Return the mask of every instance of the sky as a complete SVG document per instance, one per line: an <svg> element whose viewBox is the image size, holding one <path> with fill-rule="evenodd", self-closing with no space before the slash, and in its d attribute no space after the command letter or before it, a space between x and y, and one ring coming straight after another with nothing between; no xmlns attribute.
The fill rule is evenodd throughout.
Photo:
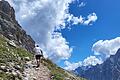
<svg viewBox="0 0 120 80"><path fill-rule="evenodd" d="M120 48L120 36L119 38L120 32L120 21L119 23L120 15L120 4L119 6L120 1L118 0L7 0L15 9L16 13L16 17L18 21L27 32L29 34L30 34L37 44L39 44L43 51L44 51L44 55L45 57L50 59L59 66L65 69L69 70L73 70L78 67L80 66L84 66L100 64L104 62L111 55L115 55L116 51Z"/></svg>

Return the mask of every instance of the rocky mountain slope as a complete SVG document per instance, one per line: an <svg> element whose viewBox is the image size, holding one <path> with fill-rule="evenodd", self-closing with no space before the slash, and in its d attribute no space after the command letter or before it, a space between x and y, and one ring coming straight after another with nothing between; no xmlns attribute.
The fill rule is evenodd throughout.
<svg viewBox="0 0 120 80"><path fill-rule="evenodd" d="M32 53L28 52L25 48L21 48L21 47L15 45L15 43L11 42L12 41L8 39L2 35L0 35L0 80L48 80L51 76L52 75L55 77L51 80L85 80L82 78L76 77L76 76L67 71L66 71L63 69L59 67L55 64L52 63L49 59L45 59L43 58L41 65L38 69L34 67L37 65L36 64Z"/></svg>
<svg viewBox="0 0 120 80"><path fill-rule="evenodd" d="M115 55L110 56L110 58L109 58L102 64L94 66L89 67L91 68L86 68L86 69L81 67L77 68L74 72L78 75L85 78L89 80L120 80L120 48Z"/></svg>
<svg viewBox="0 0 120 80"><path fill-rule="evenodd" d="M27 49L28 51L33 52L34 45L35 43L33 39L28 35L26 33L18 23L15 18L15 12L13 8L14 7L11 7L9 3L6 1L2 0L1 2L0 0L0 34L1 34L7 38L12 41L17 45L21 47L23 47Z"/></svg>
<svg viewBox="0 0 120 80"><path fill-rule="evenodd" d="M49 80L52 74L53 78L53 79L50 80L84 80L83 78L77 77L71 73L59 67L55 64L54 64L48 59L43 58L42 61L42 62L39 68L35 68L36 63L35 62L33 53L34 53L33 49L35 45L35 41L28 35L26 33L18 23L15 18L15 12L14 10L7 1L3 0L1 1L0 2L0 80Z"/></svg>

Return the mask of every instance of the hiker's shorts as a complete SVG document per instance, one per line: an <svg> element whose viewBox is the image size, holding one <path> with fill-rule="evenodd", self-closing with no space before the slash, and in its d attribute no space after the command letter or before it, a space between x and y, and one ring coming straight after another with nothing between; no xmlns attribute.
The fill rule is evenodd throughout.
<svg viewBox="0 0 120 80"><path fill-rule="evenodd" d="M35 58L37 59L39 59L43 56L41 55L36 55Z"/></svg>

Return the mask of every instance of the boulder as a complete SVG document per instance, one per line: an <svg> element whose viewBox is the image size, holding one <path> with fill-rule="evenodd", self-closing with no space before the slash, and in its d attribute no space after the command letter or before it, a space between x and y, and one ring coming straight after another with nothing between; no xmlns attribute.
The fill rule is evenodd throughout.
<svg viewBox="0 0 120 80"><path fill-rule="evenodd" d="M17 72L13 71L12 72L11 74L15 76L18 76Z"/></svg>
<svg viewBox="0 0 120 80"><path fill-rule="evenodd" d="M8 42L8 45L15 47L17 47L17 46L14 42L13 40L12 40Z"/></svg>
<svg viewBox="0 0 120 80"><path fill-rule="evenodd" d="M16 64L15 69L20 70L21 70L21 68L18 64L17 66Z"/></svg>
<svg viewBox="0 0 120 80"><path fill-rule="evenodd" d="M28 57L23 58L26 60L24 61L30 61L30 58Z"/></svg>
<svg viewBox="0 0 120 80"><path fill-rule="evenodd" d="M7 72L7 67L5 66L0 66L0 70L1 70L5 72Z"/></svg>

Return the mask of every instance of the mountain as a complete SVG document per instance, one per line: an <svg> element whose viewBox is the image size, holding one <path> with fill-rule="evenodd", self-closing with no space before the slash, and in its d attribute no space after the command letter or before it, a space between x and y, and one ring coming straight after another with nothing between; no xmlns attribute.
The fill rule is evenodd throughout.
<svg viewBox="0 0 120 80"><path fill-rule="evenodd" d="M35 68L36 64L36 62L34 58L34 52L33 50L35 45L35 41L31 38L31 36L26 33L19 24L15 18L15 10L10 5L7 1L3 0L1 0L0 3L0 80L48 80L51 76L52 74L53 78L52 80L85 80L82 78L78 77L75 75L59 67L51 61L48 59L43 58L42 61L42 62L39 68Z"/></svg>
<svg viewBox="0 0 120 80"><path fill-rule="evenodd" d="M84 69L81 67L77 68L74 72L75 73L79 76L83 77L89 80L120 80L120 50L119 48L115 55L111 55L106 61L103 61L105 62L99 65L98 64L95 66L91 66L90 68Z"/></svg>
<svg viewBox="0 0 120 80"><path fill-rule="evenodd" d="M14 42L19 46L26 48L28 51L33 52L33 50L35 42L30 36L31 35L27 35L26 33L18 23L15 18L15 12L13 8L14 7L11 7L9 3L6 1L2 0L1 2L0 0L0 34L1 34L10 40Z"/></svg>

